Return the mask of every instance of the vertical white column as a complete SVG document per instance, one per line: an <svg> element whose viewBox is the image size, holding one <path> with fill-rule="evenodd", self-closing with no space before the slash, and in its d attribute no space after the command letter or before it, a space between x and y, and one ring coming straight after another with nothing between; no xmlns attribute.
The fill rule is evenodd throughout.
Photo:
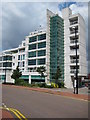
<svg viewBox="0 0 90 120"><path fill-rule="evenodd" d="M29 73L29 84L31 84L31 75Z"/></svg>

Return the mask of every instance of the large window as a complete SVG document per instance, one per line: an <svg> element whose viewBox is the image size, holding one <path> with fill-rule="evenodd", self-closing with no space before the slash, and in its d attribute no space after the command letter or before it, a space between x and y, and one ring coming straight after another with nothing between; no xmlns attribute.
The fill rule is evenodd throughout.
<svg viewBox="0 0 90 120"><path fill-rule="evenodd" d="M36 51L32 52L29 52L28 55L29 59L31 57L36 57Z"/></svg>
<svg viewBox="0 0 90 120"><path fill-rule="evenodd" d="M38 56L45 56L46 54L46 50L42 50L38 51Z"/></svg>
<svg viewBox="0 0 90 120"><path fill-rule="evenodd" d="M5 63L7 62L3 63L3 67L12 67L12 63L10 62Z"/></svg>
<svg viewBox="0 0 90 120"><path fill-rule="evenodd" d="M4 56L3 59L3 61L10 60L12 60L12 56Z"/></svg>
<svg viewBox="0 0 90 120"><path fill-rule="evenodd" d="M46 42L41 42L43 43L38 43L38 48L45 48L46 46Z"/></svg>
<svg viewBox="0 0 90 120"><path fill-rule="evenodd" d="M29 50L36 49L36 44L31 44L33 45L29 45Z"/></svg>
<svg viewBox="0 0 90 120"><path fill-rule="evenodd" d="M36 60L28 60L28 65L36 65Z"/></svg>
<svg viewBox="0 0 90 120"><path fill-rule="evenodd" d="M41 59L38 59L38 65L44 65L45 63L45 58Z"/></svg>
<svg viewBox="0 0 90 120"><path fill-rule="evenodd" d="M41 34L43 35L38 35L38 41L41 40L45 40L46 38L46 34Z"/></svg>
<svg viewBox="0 0 90 120"><path fill-rule="evenodd" d="M37 36L34 36L32 37L29 38L29 43L37 41Z"/></svg>

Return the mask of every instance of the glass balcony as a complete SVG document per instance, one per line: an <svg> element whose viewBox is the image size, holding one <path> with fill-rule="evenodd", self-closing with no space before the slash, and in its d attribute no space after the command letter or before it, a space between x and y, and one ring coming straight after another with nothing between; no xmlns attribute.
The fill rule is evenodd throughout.
<svg viewBox="0 0 90 120"><path fill-rule="evenodd" d="M75 34L75 31L70 31L70 34ZM78 30L76 30L76 33L78 33Z"/></svg>
<svg viewBox="0 0 90 120"><path fill-rule="evenodd" d="M72 63L76 63L76 59L72 59L71 62ZM77 63L79 63L79 59L78 58Z"/></svg>
<svg viewBox="0 0 90 120"><path fill-rule="evenodd" d="M73 74L75 74L76 73L76 69L71 69L70 73ZM78 72L79 74L79 69Z"/></svg>
<svg viewBox="0 0 90 120"><path fill-rule="evenodd" d="M72 21L74 22L70 22L70 25L78 24L78 21Z"/></svg>
<svg viewBox="0 0 90 120"><path fill-rule="evenodd" d="M71 45L72 44L75 44L76 42L76 40L70 40ZM77 43L79 43L79 40L77 38Z"/></svg>

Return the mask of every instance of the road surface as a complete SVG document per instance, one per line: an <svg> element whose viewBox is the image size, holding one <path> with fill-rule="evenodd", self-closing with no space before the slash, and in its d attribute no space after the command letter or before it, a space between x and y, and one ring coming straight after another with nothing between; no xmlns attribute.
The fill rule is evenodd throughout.
<svg viewBox="0 0 90 120"><path fill-rule="evenodd" d="M83 100L72 99L68 97L64 97L59 95L56 95L45 93L34 91L33 91L26 89L22 88L18 88L7 86L3 86L2 89L2 102L9 108L17 109L19 111L27 118L88 118L88 102Z"/></svg>

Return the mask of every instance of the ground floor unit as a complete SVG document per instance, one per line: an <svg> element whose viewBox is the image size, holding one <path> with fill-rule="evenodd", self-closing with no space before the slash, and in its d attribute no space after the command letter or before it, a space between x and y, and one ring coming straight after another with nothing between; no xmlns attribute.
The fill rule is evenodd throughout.
<svg viewBox="0 0 90 120"><path fill-rule="evenodd" d="M38 75L38 72L22 72L22 76L20 78L24 80L25 81L30 84L35 83L45 82L45 83L49 84L50 82L51 81L47 81L47 77L41 77L39 73ZM0 82L1 82L4 83L2 82L10 83L14 83L15 81L15 80L11 78L12 72L13 71L10 72L8 71L5 73L6 72L0 73ZM69 88L73 88L74 84L74 80L75 80L74 76L70 76L72 77L66 81L64 81L65 85L65 87ZM82 87L84 83L85 79L84 80L85 76L80 76L78 73L78 83L79 87Z"/></svg>

